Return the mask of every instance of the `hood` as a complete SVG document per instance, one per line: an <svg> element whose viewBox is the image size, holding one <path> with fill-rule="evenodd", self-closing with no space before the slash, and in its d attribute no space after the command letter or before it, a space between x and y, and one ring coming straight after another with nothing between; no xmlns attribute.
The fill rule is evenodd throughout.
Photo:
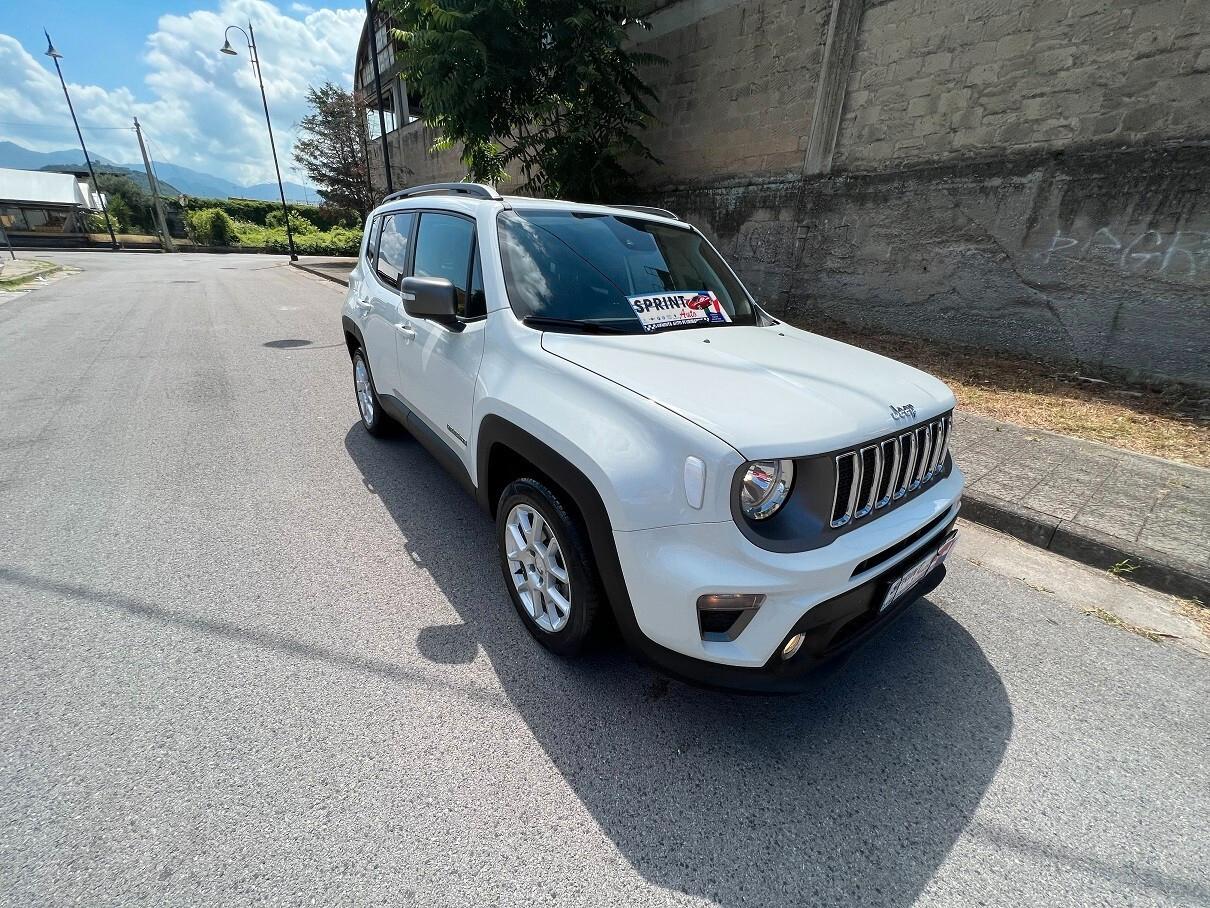
<svg viewBox="0 0 1210 908"><path fill-rule="evenodd" d="M620 384L681 415L725 441L750 460L822 453L849 447L940 414L954 407L954 396L942 382L910 366L852 346L783 325L768 327L738 327L682 330L643 335L588 335L546 332L541 343L547 351ZM894 421L891 407L914 406L916 419Z"/></svg>

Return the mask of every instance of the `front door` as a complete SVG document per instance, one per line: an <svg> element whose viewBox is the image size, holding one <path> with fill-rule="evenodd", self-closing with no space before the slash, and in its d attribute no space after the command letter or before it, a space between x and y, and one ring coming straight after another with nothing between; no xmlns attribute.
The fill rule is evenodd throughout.
<svg viewBox="0 0 1210 908"><path fill-rule="evenodd" d="M378 393L399 397L400 384L396 340L403 311L399 285L407 270L409 245L416 215L412 212L383 215L370 238L371 245L377 240L376 249L366 249L371 273L359 290L358 305L371 373Z"/></svg>
<svg viewBox="0 0 1210 908"><path fill-rule="evenodd" d="M470 470L469 442L475 384L484 346L485 306L481 274L475 267L475 222L469 218L446 213L422 212L416 236L413 275L449 279L455 288L459 321L453 328L431 320L403 316L396 335L401 379L400 396L457 455Z"/></svg>

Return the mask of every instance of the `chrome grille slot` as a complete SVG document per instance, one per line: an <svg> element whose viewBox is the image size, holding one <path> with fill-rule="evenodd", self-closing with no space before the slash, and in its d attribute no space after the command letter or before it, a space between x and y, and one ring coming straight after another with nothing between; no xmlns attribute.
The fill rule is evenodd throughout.
<svg viewBox="0 0 1210 908"><path fill-rule="evenodd" d="M931 447L931 429L927 426L923 426L914 431L918 452L917 460L911 481L908 488L909 491L914 491L920 487L925 480L928 470Z"/></svg>
<svg viewBox="0 0 1210 908"><path fill-rule="evenodd" d="M876 445L863 448L859 451L859 457L861 469L861 480L858 484L857 509L852 516L856 519L865 517L873 510L877 492L877 487L881 480L882 466L881 447Z"/></svg>
<svg viewBox="0 0 1210 908"><path fill-rule="evenodd" d="M950 428L950 418L943 418L934 423L934 453L930 472L936 475L944 466L945 457L948 447L948 439Z"/></svg>
<svg viewBox="0 0 1210 908"><path fill-rule="evenodd" d="M856 452L847 452L836 457L836 484L830 525L835 528L843 526L849 522L853 510L851 506L856 496L858 458Z"/></svg>
<svg viewBox="0 0 1210 908"><path fill-rule="evenodd" d="M919 489L939 476L945 468L952 429L952 417L945 415L891 438L843 452L835 456L835 485L830 524L832 528L840 528L862 519Z"/></svg>
<svg viewBox="0 0 1210 908"><path fill-rule="evenodd" d="M901 446L898 438L884 441L880 444L883 469L878 485L874 507L879 508L885 507L891 500L898 474L901 460L900 456Z"/></svg>
<svg viewBox="0 0 1210 908"><path fill-rule="evenodd" d="M908 493L908 488L911 483L912 473L916 472L916 455L921 452L916 446L916 432L909 432L904 435L899 436L899 442L904 449L904 470L899 477L899 482L895 487L895 498L899 499Z"/></svg>

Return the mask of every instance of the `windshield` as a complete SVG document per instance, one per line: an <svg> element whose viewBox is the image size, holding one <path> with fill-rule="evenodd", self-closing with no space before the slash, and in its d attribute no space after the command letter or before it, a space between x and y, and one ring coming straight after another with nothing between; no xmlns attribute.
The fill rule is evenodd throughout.
<svg viewBox="0 0 1210 908"><path fill-rule="evenodd" d="M517 315L537 325L575 327L576 323L638 334L666 330L760 323L750 298L712 247L693 229L669 226L639 218L565 211L501 212L499 230L502 263L510 303Z"/></svg>

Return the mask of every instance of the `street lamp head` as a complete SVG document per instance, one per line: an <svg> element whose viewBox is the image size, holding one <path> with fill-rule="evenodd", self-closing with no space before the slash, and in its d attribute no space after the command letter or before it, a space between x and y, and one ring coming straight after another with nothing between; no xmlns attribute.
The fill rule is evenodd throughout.
<svg viewBox="0 0 1210 908"><path fill-rule="evenodd" d="M238 55L238 52L231 46L229 41L225 38L223 47L220 50L221 53L229 55Z"/></svg>
<svg viewBox="0 0 1210 908"><path fill-rule="evenodd" d="M47 37L48 45L45 55L54 59L61 59L62 55L54 46L48 34L44 29L44 33Z"/></svg>

